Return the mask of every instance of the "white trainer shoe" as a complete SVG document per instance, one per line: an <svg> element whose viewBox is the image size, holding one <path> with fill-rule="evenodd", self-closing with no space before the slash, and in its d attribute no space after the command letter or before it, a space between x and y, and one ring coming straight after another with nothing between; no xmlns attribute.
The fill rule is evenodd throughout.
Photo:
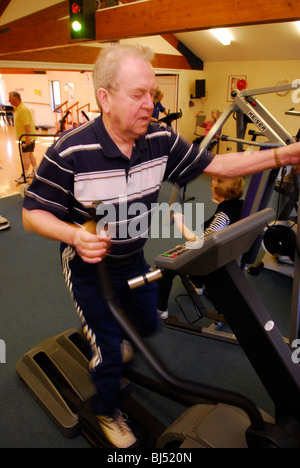
<svg viewBox="0 0 300 468"><path fill-rule="evenodd" d="M162 311L158 309L157 308L157 313L158 317L164 320L168 319L168 310Z"/></svg>
<svg viewBox="0 0 300 468"><path fill-rule="evenodd" d="M138 441L130 428L126 422L127 416L123 414L118 410L113 418L112 417L101 415L97 416L97 419L103 433L108 441L116 447L119 448L128 448L134 445Z"/></svg>

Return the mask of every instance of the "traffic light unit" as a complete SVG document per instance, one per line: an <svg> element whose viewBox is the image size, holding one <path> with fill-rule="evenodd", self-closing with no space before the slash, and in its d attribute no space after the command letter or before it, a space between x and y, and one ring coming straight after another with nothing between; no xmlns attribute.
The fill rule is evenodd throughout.
<svg viewBox="0 0 300 468"><path fill-rule="evenodd" d="M69 0L70 26L70 31L71 39L80 41L89 40L95 40L95 0Z"/></svg>

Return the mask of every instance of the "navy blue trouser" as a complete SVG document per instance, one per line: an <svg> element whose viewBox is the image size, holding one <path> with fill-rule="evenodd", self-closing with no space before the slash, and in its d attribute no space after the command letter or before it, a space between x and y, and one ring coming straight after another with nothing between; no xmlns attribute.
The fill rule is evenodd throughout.
<svg viewBox="0 0 300 468"><path fill-rule="evenodd" d="M62 245L62 265L66 283L73 297L77 311L80 317L84 333L90 345L92 353L90 364L91 376L97 388L97 394L94 400L94 413L112 415L115 409L119 407L121 390L120 385L121 381L122 359L120 347L123 339L123 335L117 324L100 297L95 272L95 266L84 263L71 246ZM144 336L153 332L157 326L157 286L155 282L133 290L128 287L127 280L149 271L149 266L144 258L143 251L126 261L107 262L116 301L122 308L139 332Z"/></svg>

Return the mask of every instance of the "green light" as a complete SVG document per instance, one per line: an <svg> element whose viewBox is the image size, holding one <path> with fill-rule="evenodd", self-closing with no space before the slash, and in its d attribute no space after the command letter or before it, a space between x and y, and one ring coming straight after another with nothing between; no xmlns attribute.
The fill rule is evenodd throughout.
<svg viewBox="0 0 300 468"><path fill-rule="evenodd" d="M82 26L80 22L78 21L74 21L72 24L72 28L75 32L79 32L82 28Z"/></svg>

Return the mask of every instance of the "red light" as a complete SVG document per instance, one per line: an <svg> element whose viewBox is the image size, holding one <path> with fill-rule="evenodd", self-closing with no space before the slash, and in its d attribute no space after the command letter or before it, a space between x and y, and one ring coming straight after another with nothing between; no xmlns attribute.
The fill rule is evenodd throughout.
<svg viewBox="0 0 300 468"><path fill-rule="evenodd" d="M79 4L74 2L72 5L72 11L75 15L76 14L80 12L80 6Z"/></svg>

